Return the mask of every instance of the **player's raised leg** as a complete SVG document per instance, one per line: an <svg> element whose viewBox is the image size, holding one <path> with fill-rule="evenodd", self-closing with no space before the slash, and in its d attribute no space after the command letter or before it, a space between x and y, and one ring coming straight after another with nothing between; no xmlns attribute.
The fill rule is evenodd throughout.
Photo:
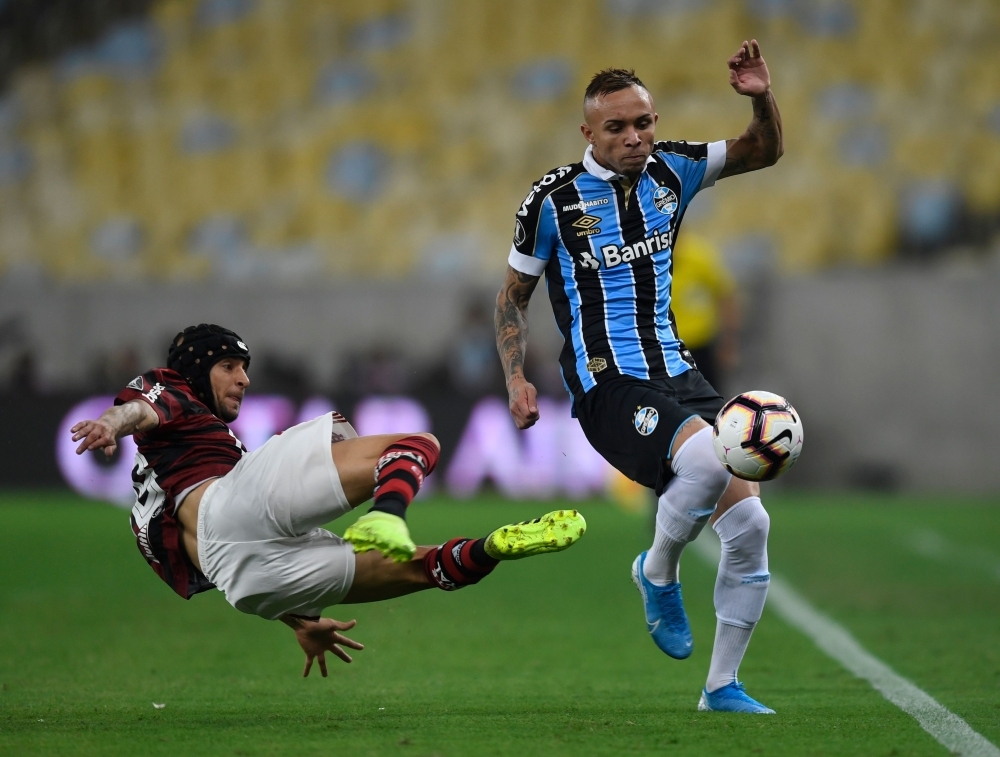
<svg viewBox="0 0 1000 757"><path fill-rule="evenodd" d="M432 434L378 435L340 441L332 445L333 458L348 502L355 507L374 496L374 503L370 510L346 531L344 537L358 553L374 550L398 562L406 562L414 556L416 547L411 538L405 520L407 508L423 484L425 477L433 471L439 457L440 445Z"/></svg>
<svg viewBox="0 0 1000 757"><path fill-rule="evenodd" d="M504 526L479 539L454 538L442 545L417 547L411 559L397 563L373 550L355 555L353 583L340 604L376 602L436 587L450 592L477 583L492 572L501 561L518 559L563 550L573 545L586 531L586 521L576 510L559 510L531 521ZM363 645L339 633L353 627L356 621L343 622L328 618L283 615L280 619L293 629L306 657L303 675L308 676L314 660L318 661L322 676L327 676L325 653L330 652L346 662L351 662L351 656L343 647L360 650Z"/></svg>
<svg viewBox="0 0 1000 757"><path fill-rule="evenodd" d="M720 538L722 550L714 595L717 620L716 634L709 674L698 706L699 710L725 711L770 714L774 711L747 695L737 677L738 669L748 646L754 628L761 616L770 582L767 553L769 517L760 500L758 484L734 477L719 503L713 526Z"/></svg>
<svg viewBox="0 0 1000 757"><path fill-rule="evenodd" d="M668 655L677 659L684 659L690 656L693 644L689 623L684 609L679 578L679 563L684 547L698 536L715 509L716 503L726 489L731 477L719 463L712 445L711 428L702 418L692 418L678 430L672 445L671 469L675 474L659 498L653 546L635 559L632 570L633 578L643 597L648 629L656 645Z"/></svg>
<svg viewBox="0 0 1000 757"><path fill-rule="evenodd" d="M500 562L562 551L577 542L586 531L586 520L576 510L558 510L533 520L504 526L479 539L454 538L442 545L417 547L411 560L398 562L387 559L377 552L369 551L356 555L353 584L341 604L379 601L434 587L451 591L475 584L491 573Z"/></svg>

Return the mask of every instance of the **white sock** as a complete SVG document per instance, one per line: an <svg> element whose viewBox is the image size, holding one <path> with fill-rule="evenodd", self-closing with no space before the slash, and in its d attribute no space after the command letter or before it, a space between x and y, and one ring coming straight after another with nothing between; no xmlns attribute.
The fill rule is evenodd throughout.
<svg viewBox="0 0 1000 757"><path fill-rule="evenodd" d="M705 427L687 439L674 456L671 467L675 474L659 499L654 540L643 565L643 573L652 584L662 586L679 580L679 561L684 547L698 536L714 510L716 504L732 478L718 461L714 451L710 427Z"/></svg>
<svg viewBox="0 0 1000 757"><path fill-rule="evenodd" d="M748 646L753 629L736 626L717 621L717 626L711 662L706 685L706 691L712 692L737 680L738 669Z"/></svg>
<svg viewBox="0 0 1000 757"><path fill-rule="evenodd" d="M722 550L714 596L718 622L715 642L706 689L710 692L733 682L755 626L762 614L770 579L768 567L766 544L769 527L769 518L758 497L749 497L739 502L722 515L713 526L720 536Z"/></svg>
<svg viewBox="0 0 1000 757"><path fill-rule="evenodd" d="M658 518L656 531L653 543L643 564L643 573L648 580L655 585L662 586L679 581L679 563L681 555L687 543L694 540L704 524L694 524L686 539L675 539L660 527Z"/></svg>

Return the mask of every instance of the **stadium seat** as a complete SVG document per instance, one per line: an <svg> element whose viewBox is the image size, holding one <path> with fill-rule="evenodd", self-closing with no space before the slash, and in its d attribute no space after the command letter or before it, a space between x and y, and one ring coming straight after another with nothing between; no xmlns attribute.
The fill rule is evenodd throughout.
<svg viewBox="0 0 1000 757"><path fill-rule="evenodd" d="M775 170L719 184L690 221L722 243L771 238L778 266L798 271L833 265L870 265L892 255L911 195L899 192L899 180L946 187L971 213L996 216L1000 202L1000 70L993 64L1000 12L990 1L971 2L961 15L930 3L913 10L890 1L803 3L727 0L704 4L589 0L568 4L554 0L444 0L437 4L376 0L370 2L165 0L152 5L149 19L114 28L90 47L15 77L12 87L26 103L16 125L0 129L0 218L24 212L8 241L0 240L0 259L13 259L34 249L54 275L95 278L110 274L109 257L93 253L93 229L102 229L103 250L134 239L129 229L142 229L141 266L151 260L180 278L205 276L206 262L189 251L190 232L206 217L229 215L251 220L248 233L262 255L310 242L338 275L397 276L415 266L430 240L468 234L487 240L481 247L502 251L509 244L510 216L531 182L554 165L579 159L580 91L594 71L609 65L634 65L657 97L661 136L698 141L739 136L751 116L747 103L730 94L724 62L750 28L764 45L786 126L786 156ZM750 213L739 198L751 183L764 209ZM58 232L40 219L63 217ZM486 265L471 251L476 271ZM928 54L913 61L914 48Z"/></svg>

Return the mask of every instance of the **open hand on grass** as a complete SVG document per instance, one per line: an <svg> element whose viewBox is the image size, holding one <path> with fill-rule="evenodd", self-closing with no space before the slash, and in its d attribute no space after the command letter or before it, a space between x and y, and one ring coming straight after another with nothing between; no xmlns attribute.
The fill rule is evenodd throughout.
<svg viewBox="0 0 1000 757"><path fill-rule="evenodd" d="M352 657L343 649L341 645L357 650L364 650L364 645L343 635L339 631L349 630L356 625L356 620L340 621L330 618L322 618L312 620L296 616L287 615L280 619L294 630L298 641L306 656L303 678L308 676L314 660L318 660L319 667L323 677L327 677L328 673L325 657L326 652L332 653L347 663L352 662Z"/></svg>

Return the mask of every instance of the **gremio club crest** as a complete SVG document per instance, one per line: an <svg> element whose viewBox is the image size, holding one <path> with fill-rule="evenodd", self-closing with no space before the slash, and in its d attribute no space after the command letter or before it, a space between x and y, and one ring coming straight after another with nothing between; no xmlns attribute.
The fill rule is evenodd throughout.
<svg viewBox="0 0 1000 757"><path fill-rule="evenodd" d="M637 410L634 416L634 421L635 427L640 435L647 436L651 434L655 429L658 423L658 413L656 409L652 407L645 407Z"/></svg>
<svg viewBox="0 0 1000 757"><path fill-rule="evenodd" d="M654 206L658 212L666 215L671 216L676 212L678 205L678 200L676 194L670 189L666 187L660 186L653 192L653 200Z"/></svg>

